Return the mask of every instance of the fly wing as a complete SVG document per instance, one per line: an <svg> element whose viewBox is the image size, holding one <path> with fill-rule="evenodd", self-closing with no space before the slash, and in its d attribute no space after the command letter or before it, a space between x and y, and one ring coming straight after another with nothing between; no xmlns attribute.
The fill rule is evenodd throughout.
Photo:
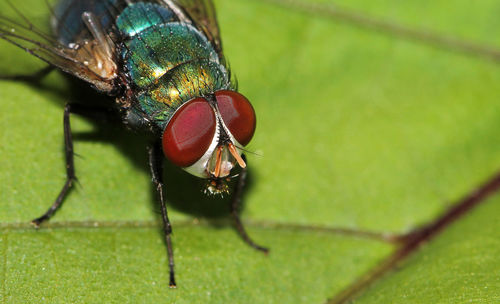
<svg viewBox="0 0 500 304"><path fill-rule="evenodd" d="M202 30L210 41L222 59L222 45L220 37L220 33L216 16L215 7L212 0L172 0L177 4L186 12L195 24L197 26Z"/></svg>
<svg viewBox="0 0 500 304"><path fill-rule="evenodd" d="M132 3L145 0L58 0L52 11L52 17L51 24L54 35L58 37L58 40L64 44L68 44L90 39L93 37L92 33L89 28L82 19L83 12L90 12L98 19L103 32L108 34L114 31L114 25L116 19L126 7Z"/></svg>
<svg viewBox="0 0 500 304"><path fill-rule="evenodd" d="M63 44L55 37L39 29L26 17L11 5L12 10L16 13L16 17L10 17L0 14L0 38L24 50L30 54L35 56L49 64L58 68L67 73L71 74L92 84L102 91L112 91L112 81L92 68L96 50L92 44L84 45L75 45L71 46Z"/></svg>

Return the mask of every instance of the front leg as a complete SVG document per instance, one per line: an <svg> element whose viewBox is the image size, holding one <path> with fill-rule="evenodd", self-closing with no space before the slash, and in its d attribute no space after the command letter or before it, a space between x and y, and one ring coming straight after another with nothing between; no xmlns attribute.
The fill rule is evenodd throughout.
<svg viewBox="0 0 500 304"><path fill-rule="evenodd" d="M71 188L73 184L76 179L74 163L74 159L73 142L71 130L70 121L71 108L70 104L66 104L64 111L63 127L64 129L65 154L66 164L66 172L67 174L66 181L58 196L52 206L41 216L33 220L32 222L37 228L45 221L50 219L54 214L61 206L66 196Z"/></svg>
<svg viewBox="0 0 500 304"><path fill-rule="evenodd" d="M164 198L164 191L163 176L163 156L160 143L156 143L150 147L148 151L149 155L149 161L150 169L152 177L152 181L155 187L161 207L161 211L163 223L163 228L167 249L168 258L169 266L169 284L170 288L175 288L176 286L174 268L174 258L173 251L172 242L171 238L172 230L171 224L169 220Z"/></svg>
<svg viewBox="0 0 500 304"><path fill-rule="evenodd" d="M239 211L241 204L241 197L246 183L247 171L246 167L242 169L242 170L239 176L235 190L233 196L231 203L231 214L234 220L235 225L240 235L246 243L255 249L263 252L267 254L270 250L268 248L261 246L254 242L247 233L244 227L239 215ZM246 159L245 155L241 155L243 159L246 163Z"/></svg>

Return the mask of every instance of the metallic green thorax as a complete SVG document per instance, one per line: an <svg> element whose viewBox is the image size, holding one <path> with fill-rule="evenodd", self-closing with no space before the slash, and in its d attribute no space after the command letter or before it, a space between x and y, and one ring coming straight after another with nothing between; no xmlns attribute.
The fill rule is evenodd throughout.
<svg viewBox="0 0 500 304"><path fill-rule="evenodd" d="M219 59L218 55L211 44L203 34L193 26L188 24L177 22L173 13L166 8L155 4L139 2L128 6L119 16L116 22L117 27L126 38L121 51L121 56L136 98L131 109L133 116L146 118L158 127L163 129L176 110L184 103L194 98L203 96L213 93L218 90L230 88L229 77L226 69Z"/></svg>

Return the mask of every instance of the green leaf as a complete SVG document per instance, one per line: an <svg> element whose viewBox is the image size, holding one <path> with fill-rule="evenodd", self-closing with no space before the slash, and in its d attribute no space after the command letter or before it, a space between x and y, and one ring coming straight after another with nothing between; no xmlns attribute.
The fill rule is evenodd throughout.
<svg viewBox="0 0 500 304"><path fill-rule="evenodd" d="M205 183L169 165L165 171L169 213L173 223L178 290L169 290L166 258L146 156L147 140L110 123L96 123L75 115L71 118L75 141L77 175L80 182L51 221L52 228L30 229L26 223L43 213L53 201L65 179L62 127L62 107L69 98L82 98L61 75L54 73L40 86L0 81L0 253L0 303L46 302L51 303L141 302L214 303L323 303L356 281L390 254L394 246L382 242L324 230L319 227L335 227L397 233L403 233L436 219L451 203L466 195L500 169L500 141L496 140L500 126L500 71L491 61L373 30L265 1L221 0L216 2L226 56L239 80L240 91L250 99L258 112L258 130L249 148L250 182L242 215L256 241L272 248L268 257L249 249L226 221L228 199L206 198L201 192ZM498 219L494 199L438 237L403 264L401 272L388 274L360 298L360 302L405 302L405 298L417 303L465 301L486 302L498 296L498 280L494 275L495 263L493 257L498 256ZM494 0L471 4L464 0L451 4L445 1L408 1L378 0L367 3L359 0L334 2L368 15L469 40L499 45L498 4ZM44 64L0 40L1 70L6 73L30 72ZM38 21L48 11L43 1L30 0L22 3ZM462 280L449 280L457 270ZM421 287L428 298L418 298ZM1 2L2 14L8 6Z"/></svg>
<svg viewBox="0 0 500 304"><path fill-rule="evenodd" d="M262 302L322 302L332 291L345 285L382 254L387 253L386 247L377 243L334 236L319 232L305 232L280 230L250 229L254 236L263 243L272 245L272 254L265 256L244 246L233 231L226 227L219 229L206 226L176 225L174 221L175 241L175 254L179 287L173 291L168 288L168 269L166 264L165 249L158 229L146 228L60 229L8 231L2 235L0 245L2 257L6 260L3 279L4 285L3 298L6 303L28 303L43 300L51 303L170 302L183 303ZM324 279L333 272L341 279L335 282Z"/></svg>
<svg viewBox="0 0 500 304"><path fill-rule="evenodd" d="M461 221L454 224L434 241L428 244L419 252L398 268L394 273L390 273L386 278L375 284L359 299L354 303L498 303L500 299L500 279L498 275L500 248L500 232L499 228L500 218L500 197L497 195L475 210Z"/></svg>

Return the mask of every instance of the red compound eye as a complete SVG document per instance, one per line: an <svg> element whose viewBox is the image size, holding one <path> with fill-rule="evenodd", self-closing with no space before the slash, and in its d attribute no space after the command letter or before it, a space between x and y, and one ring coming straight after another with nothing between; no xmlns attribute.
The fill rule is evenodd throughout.
<svg viewBox="0 0 500 304"><path fill-rule="evenodd" d="M216 117L214 111L206 100L202 98L197 98L188 102L184 105L176 112L167 125L164 131L162 141L164 154L174 164L181 167L187 167L193 164L201 158L208 149L213 139L216 129Z"/></svg>
<svg viewBox="0 0 500 304"><path fill-rule="evenodd" d="M222 90L215 93L220 113L225 124L231 133L239 143L245 146L249 143L253 136L256 126L256 118L254 109L248 100L242 95L236 92L227 90Z"/></svg>

